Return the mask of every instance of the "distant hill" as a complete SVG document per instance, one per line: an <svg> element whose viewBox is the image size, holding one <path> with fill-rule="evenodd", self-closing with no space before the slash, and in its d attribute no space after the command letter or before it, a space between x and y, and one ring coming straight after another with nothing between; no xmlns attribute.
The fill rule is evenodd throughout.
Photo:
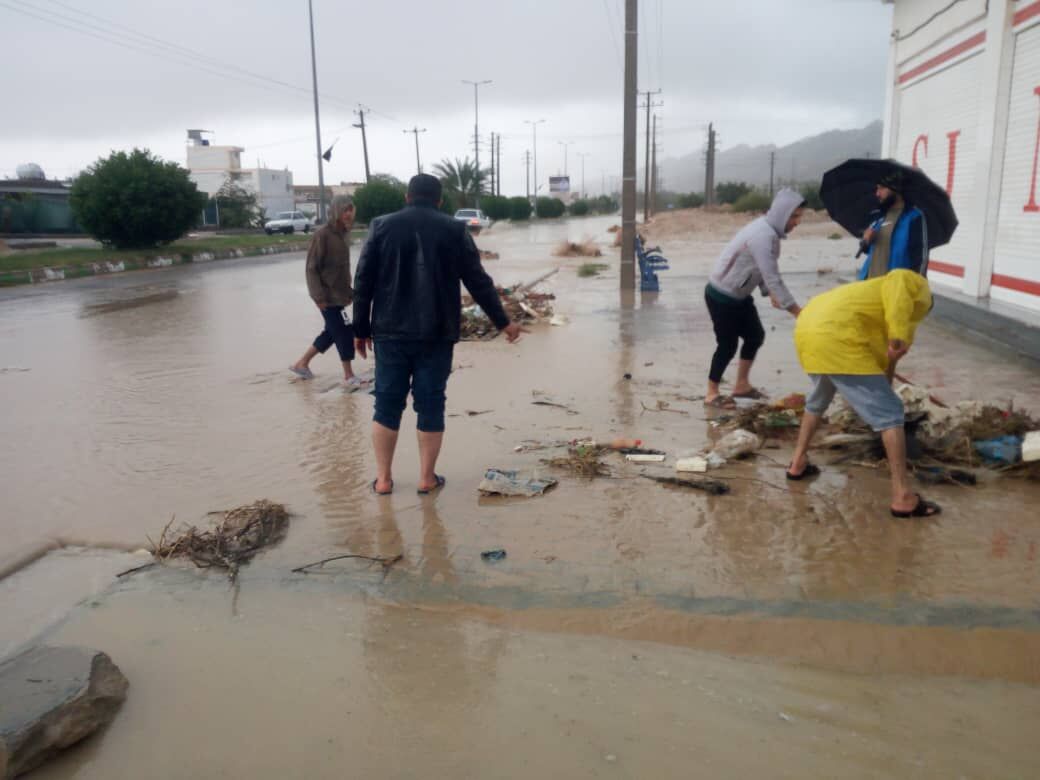
<svg viewBox="0 0 1040 780"><path fill-rule="evenodd" d="M800 140L783 147L772 145L752 146L742 145L718 151L716 165L716 182L740 181L759 186L768 186L769 180L770 152L776 151L775 178L778 183L818 181L826 170L851 157L879 156L882 136L882 122L876 121L863 128L851 130L833 130ZM704 149L679 158L666 158L660 164L663 189L682 192L702 192L704 187Z"/></svg>

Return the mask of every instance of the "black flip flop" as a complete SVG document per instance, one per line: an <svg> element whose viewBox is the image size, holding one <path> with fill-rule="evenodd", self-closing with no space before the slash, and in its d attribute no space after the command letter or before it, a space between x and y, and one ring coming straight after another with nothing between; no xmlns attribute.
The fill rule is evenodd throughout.
<svg viewBox="0 0 1040 780"><path fill-rule="evenodd" d="M424 489L417 489L417 495L427 495L443 487L446 483L446 479L442 476L435 474L436 484L430 488Z"/></svg>
<svg viewBox="0 0 1040 780"><path fill-rule="evenodd" d="M918 502L912 510L898 510L890 508L892 517L903 519L910 518L923 518L936 516L941 514L941 507L934 502L925 500L920 494L917 494Z"/></svg>
<svg viewBox="0 0 1040 780"><path fill-rule="evenodd" d="M703 406L710 408L726 410L734 410L738 407L736 403L730 396L720 395L715 397L712 401L705 401Z"/></svg>
<svg viewBox="0 0 1040 780"><path fill-rule="evenodd" d="M393 492L393 488L394 484L392 479L390 482L390 490L386 491L378 491L376 488L379 479L375 479L371 484L371 488L373 493L382 496L389 495Z"/></svg>
<svg viewBox="0 0 1040 780"><path fill-rule="evenodd" d="M765 400L769 397L756 387L746 392L734 392L731 394L732 398L737 399Z"/></svg>
<svg viewBox="0 0 1040 780"><path fill-rule="evenodd" d="M785 473L787 481L798 481L821 474L821 469L814 464L808 463L801 473L794 475L788 469Z"/></svg>

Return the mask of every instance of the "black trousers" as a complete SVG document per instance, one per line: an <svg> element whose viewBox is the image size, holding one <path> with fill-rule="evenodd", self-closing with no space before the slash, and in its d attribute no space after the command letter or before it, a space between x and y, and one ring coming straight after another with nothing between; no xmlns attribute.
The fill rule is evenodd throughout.
<svg viewBox="0 0 1040 780"><path fill-rule="evenodd" d="M312 344L319 353L323 354L335 343L341 362L347 362L353 360L355 356L354 337L352 326L346 323L343 317L344 306L326 306L322 311L325 327Z"/></svg>
<svg viewBox="0 0 1040 780"><path fill-rule="evenodd" d="M738 351L738 339L744 343L740 347L740 359L745 360L753 360L765 339L765 332L760 320L753 300L750 296L742 301L723 302L709 294L706 289L705 298L708 310L712 320L717 343L717 347L712 359L709 378L712 382L719 383L726 369Z"/></svg>

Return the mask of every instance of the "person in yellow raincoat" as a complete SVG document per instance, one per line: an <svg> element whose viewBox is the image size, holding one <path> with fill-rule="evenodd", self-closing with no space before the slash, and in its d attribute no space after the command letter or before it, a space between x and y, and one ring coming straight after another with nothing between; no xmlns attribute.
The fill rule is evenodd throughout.
<svg viewBox="0 0 1040 780"><path fill-rule="evenodd" d="M892 487L891 514L896 517L925 517L939 514L940 507L910 490L907 468L903 402L890 386L898 360L909 351L917 326L932 308L932 298L926 277L902 268L870 280L847 284L813 298L801 311L793 334L800 362L813 383L801 425L797 446L787 473L788 480L800 480L821 472L808 460L808 448L824 414L837 391L872 429L881 434L891 473Z"/></svg>

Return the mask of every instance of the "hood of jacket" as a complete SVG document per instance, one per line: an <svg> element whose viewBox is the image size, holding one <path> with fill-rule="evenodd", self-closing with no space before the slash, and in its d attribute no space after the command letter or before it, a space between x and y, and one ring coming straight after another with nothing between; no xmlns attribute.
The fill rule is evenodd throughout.
<svg viewBox="0 0 1040 780"><path fill-rule="evenodd" d="M768 223L780 237L786 237L786 224L795 210L802 205L805 199L800 193L790 188L784 187L777 192L765 217Z"/></svg>

